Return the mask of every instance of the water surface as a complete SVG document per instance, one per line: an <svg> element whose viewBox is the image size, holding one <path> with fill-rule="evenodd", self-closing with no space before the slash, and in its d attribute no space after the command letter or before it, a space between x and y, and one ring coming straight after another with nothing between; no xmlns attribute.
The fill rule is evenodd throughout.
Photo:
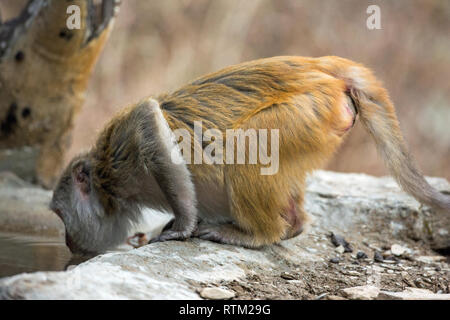
<svg viewBox="0 0 450 320"><path fill-rule="evenodd" d="M64 239L54 239L29 236L14 234L0 232L0 277L10 276L21 273L25 273L40 271L60 271L65 270L67 266L80 263L77 259L73 259L69 249L65 246Z"/></svg>

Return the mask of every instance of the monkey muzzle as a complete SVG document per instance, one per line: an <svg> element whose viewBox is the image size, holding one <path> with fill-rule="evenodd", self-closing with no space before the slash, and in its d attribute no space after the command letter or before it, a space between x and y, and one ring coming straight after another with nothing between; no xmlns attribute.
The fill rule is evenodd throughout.
<svg viewBox="0 0 450 320"><path fill-rule="evenodd" d="M83 255L93 254L79 247L73 240L69 233L67 232L67 228L65 234L65 238L66 246L68 247L72 254L82 255L85 256Z"/></svg>
<svg viewBox="0 0 450 320"><path fill-rule="evenodd" d="M73 254L85 254L84 250L80 249L75 243L70 235L67 230L67 228L65 228L65 239L66 245ZM62 221L64 224L64 221L62 213L59 209L52 207L51 206L51 210L55 212L55 213Z"/></svg>
<svg viewBox="0 0 450 320"><path fill-rule="evenodd" d="M72 253L77 253L75 248L74 243L71 237L68 233L66 229L65 236L66 246L69 248Z"/></svg>
<svg viewBox="0 0 450 320"><path fill-rule="evenodd" d="M83 249L79 246L76 243L72 238L70 234L67 231L67 227L65 230L65 242L67 247L68 247L72 254L83 256L92 254L94 253L84 249Z"/></svg>

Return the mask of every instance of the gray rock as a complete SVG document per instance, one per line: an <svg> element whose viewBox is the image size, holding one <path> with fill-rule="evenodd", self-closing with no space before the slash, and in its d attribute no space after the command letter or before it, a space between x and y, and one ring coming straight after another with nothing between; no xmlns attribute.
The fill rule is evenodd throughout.
<svg viewBox="0 0 450 320"><path fill-rule="evenodd" d="M365 286L360 286L342 289L342 292L347 298L355 300L372 300L378 297L380 290L379 288L371 285L367 285Z"/></svg>
<svg viewBox="0 0 450 320"><path fill-rule="evenodd" d="M450 294L436 294L429 290L416 288L407 287L404 291L400 292L393 292L381 291L378 297L379 300L384 300L388 299L393 300L450 300Z"/></svg>
<svg viewBox="0 0 450 320"><path fill-rule="evenodd" d="M361 251L359 251L356 256L356 258L360 260L361 259L366 259L368 258L367 254Z"/></svg>
<svg viewBox="0 0 450 320"><path fill-rule="evenodd" d="M333 244L337 247L336 250L341 253L347 252L351 252L353 251L350 245L343 236L337 235L333 233L331 235L331 240Z"/></svg>
<svg viewBox="0 0 450 320"><path fill-rule="evenodd" d="M393 244L390 249L391 253L395 256L401 256L407 252L408 250L409 249L397 244Z"/></svg>
<svg viewBox="0 0 450 320"><path fill-rule="evenodd" d="M331 258L330 261L331 263L338 264L340 262L340 258L336 257L335 258Z"/></svg>
<svg viewBox="0 0 450 320"><path fill-rule="evenodd" d="M200 291L200 296L205 299L216 300L226 300L234 298L236 294L232 291L225 289L216 287L214 288L205 288Z"/></svg>
<svg viewBox="0 0 450 320"><path fill-rule="evenodd" d="M333 228L345 230L346 226L356 222L363 224L371 231L377 232L384 231L389 232L391 236L398 239L415 237L427 243L436 248L446 248L450 242L450 215L443 212L435 212L425 206L421 206L415 199L403 192L391 177L374 177L363 174L347 174L324 171L317 171L308 179L306 201L306 210L311 213L322 218L321 222ZM450 184L443 178L427 178L427 181L438 190L450 192Z"/></svg>
<svg viewBox="0 0 450 320"><path fill-rule="evenodd" d="M384 260L384 259L380 252L376 251L374 254L374 261L377 262L383 262Z"/></svg>
<svg viewBox="0 0 450 320"><path fill-rule="evenodd" d="M335 248L335 251L341 254L343 254L345 252L345 248L341 245L339 245L339 246Z"/></svg>

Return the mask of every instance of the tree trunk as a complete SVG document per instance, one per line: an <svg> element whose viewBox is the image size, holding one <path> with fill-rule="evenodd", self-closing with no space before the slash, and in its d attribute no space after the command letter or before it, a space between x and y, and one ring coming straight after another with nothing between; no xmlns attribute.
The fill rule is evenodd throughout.
<svg viewBox="0 0 450 320"><path fill-rule="evenodd" d="M119 4L118 0L102 0L101 5L95 6L92 0L75 0L71 1L53 0L30 0L19 17L0 25L0 171L11 171L27 180L39 183L47 187L52 187L62 168L64 155L70 144L74 118L83 105L89 77L97 59L110 33ZM74 12L67 9L72 5L78 6L80 12L79 29L73 28L68 22Z"/></svg>

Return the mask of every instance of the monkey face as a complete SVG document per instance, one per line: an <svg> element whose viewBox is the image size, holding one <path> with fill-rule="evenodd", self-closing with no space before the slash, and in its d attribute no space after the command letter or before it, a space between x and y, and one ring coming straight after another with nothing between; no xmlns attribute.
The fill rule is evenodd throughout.
<svg viewBox="0 0 450 320"><path fill-rule="evenodd" d="M92 178L90 162L88 155L84 155L75 158L68 166L61 177L54 191L52 200L50 204L50 209L56 213L62 220L65 226L66 236L66 244L72 253L85 254L89 254L102 252L111 247L118 244L121 240L117 240L126 238L126 231L116 227L121 224L114 215L107 215L104 210L99 200L95 189L92 183Z"/></svg>

